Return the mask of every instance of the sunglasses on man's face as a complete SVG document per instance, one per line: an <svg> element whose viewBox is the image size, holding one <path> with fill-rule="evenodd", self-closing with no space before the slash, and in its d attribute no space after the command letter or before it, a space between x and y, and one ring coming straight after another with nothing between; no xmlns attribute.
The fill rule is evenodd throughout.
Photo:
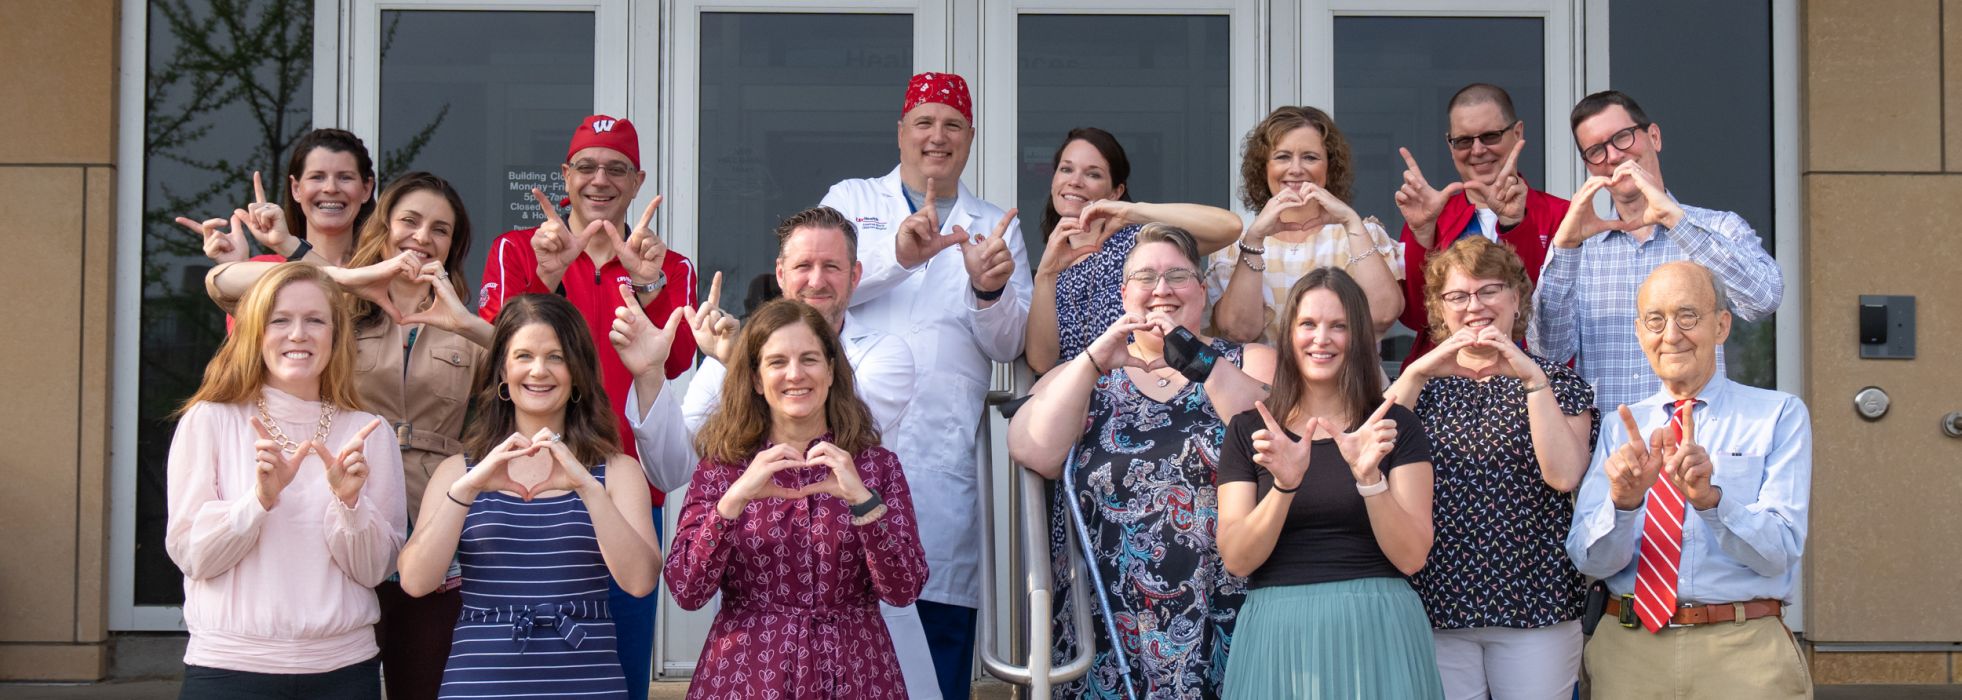
<svg viewBox="0 0 1962 700"><path fill-rule="evenodd" d="M1474 140L1480 142L1489 147L1495 147L1501 142L1507 132L1520 123L1519 119L1515 119L1503 128L1473 135L1452 137L1447 134L1447 143L1452 150L1461 151L1469 150Z"/></svg>

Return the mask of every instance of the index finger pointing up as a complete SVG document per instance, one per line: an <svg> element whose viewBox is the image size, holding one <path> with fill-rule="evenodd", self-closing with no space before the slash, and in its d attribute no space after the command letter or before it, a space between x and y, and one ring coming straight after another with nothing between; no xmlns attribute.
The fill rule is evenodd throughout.
<svg viewBox="0 0 1962 700"><path fill-rule="evenodd" d="M623 304L623 308L633 317L639 320L648 320L645 311L641 306L636 294L630 286L623 284L617 286Z"/></svg>
<svg viewBox="0 0 1962 700"><path fill-rule="evenodd" d="M267 203L265 191L262 181L261 173L258 171L254 171L253 176L254 193L255 197L254 204Z"/></svg>
<svg viewBox="0 0 1962 700"><path fill-rule="evenodd" d="M719 301L722 293L723 275L722 271L718 271L713 275L709 294L703 299L702 306L703 310L714 309L719 308Z"/></svg>
<svg viewBox="0 0 1962 700"><path fill-rule="evenodd" d="M1388 411L1396 403L1393 397L1385 400L1370 416L1364 423L1364 425L1369 425L1384 419Z"/></svg>
<svg viewBox="0 0 1962 700"><path fill-rule="evenodd" d="M347 455L362 448L366 440L383 422L381 418L377 417L364 426L343 448L337 457L337 461L345 460Z"/></svg>
<svg viewBox="0 0 1962 700"><path fill-rule="evenodd" d="M563 224L556 209L540 188L533 187L531 191L533 197L547 221L558 222Z"/></svg>
<svg viewBox="0 0 1962 700"><path fill-rule="evenodd" d="M1693 414L1694 402L1683 404L1679 412L1682 426L1682 433L1680 443L1685 444L1695 444L1695 426Z"/></svg>
<svg viewBox="0 0 1962 700"><path fill-rule="evenodd" d="M996 239L1003 238L1009 225L1014 221L1019 211L1019 208L1012 208L1003 215L994 228L990 238Z"/></svg>
<svg viewBox="0 0 1962 700"><path fill-rule="evenodd" d="M1618 407L1618 412L1628 437L1627 444L1634 446L1641 453L1646 454L1646 445L1641 437L1640 428L1632 412L1627 405L1623 404Z"/></svg>
<svg viewBox="0 0 1962 700"><path fill-rule="evenodd" d="M663 200L663 196L657 194L645 209L636 226L636 230L649 229L656 210Z"/></svg>
<svg viewBox="0 0 1962 700"><path fill-rule="evenodd" d="M925 203L925 211L934 229L935 234L939 232L940 226L937 216L936 198L935 193L936 189L936 180L930 176L926 181L927 189L924 199Z"/></svg>
<svg viewBox="0 0 1962 700"><path fill-rule="evenodd" d="M1523 150L1525 143L1523 138L1516 142L1499 169L1496 173L1493 185L1501 187L1505 186L1505 178L1516 173L1517 162Z"/></svg>
<svg viewBox="0 0 1962 700"><path fill-rule="evenodd" d="M1414 173L1422 180L1424 176L1420 168L1407 148L1403 147L1399 147L1399 153L1406 164L1408 170Z"/></svg>
<svg viewBox="0 0 1962 700"><path fill-rule="evenodd" d="M249 418L249 422L257 434L260 439L269 440L273 439L267 428L264 424L257 416Z"/></svg>
<svg viewBox="0 0 1962 700"><path fill-rule="evenodd" d="M1287 435L1278 424L1278 422L1266 406L1264 401L1256 401L1256 408L1262 418L1266 428L1272 439L1278 440L1287 439Z"/></svg>

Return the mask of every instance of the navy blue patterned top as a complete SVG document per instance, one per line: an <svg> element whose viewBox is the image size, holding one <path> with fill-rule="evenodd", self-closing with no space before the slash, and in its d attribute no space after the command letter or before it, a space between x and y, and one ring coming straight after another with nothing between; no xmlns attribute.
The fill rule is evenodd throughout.
<svg viewBox="0 0 1962 700"><path fill-rule="evenodd" d="M1585 599L1585 584L1563 547L1574 513L1573 497L1547 486L1534 451L1526 398L1517 379L1502 376L1480 381L1459 377L1429 379L1419 395L1416 411L1430 437L1435 475L1434 517L1435 539L1424 569L1411 578L1435 629L1458 629L1482 627L1537 628L1579 618ZM1562 414L1572 416L1595 407L1594 389L1573 370L1532 355L1545 372ZM1589 444L1598 436L1599 416L1595 414Z"/></svg>
<svg viewBox="0 0 1962 700"><path fill-rule="evenodd" d="M1123 315L1122 285L1124 261L1134 247L1140 226L1132 225L1123 228L1106 240L1101 249L1080 262L1065 269L1057 276L1055 305L1059 345L1058 365L1068 362L1083 351Z"/></svg>
<svg viewBox="0 0 1962 700"><path fill-rule="evenodd" d="M495 491L480 494L466 515L457 551L462 569L462 606L442 680L440 698L586 697L626 698L626 686L608 608L610 573L601 555L590 513L576 492L528 501ZM604 484L605 466L599 464L589 471Z"/></svg>

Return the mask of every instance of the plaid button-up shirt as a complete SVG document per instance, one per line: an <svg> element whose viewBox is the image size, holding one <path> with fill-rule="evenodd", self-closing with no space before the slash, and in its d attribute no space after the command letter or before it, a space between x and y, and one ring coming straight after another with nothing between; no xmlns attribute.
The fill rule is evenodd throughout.
<svg viewBox="0 0 1962 700"><path fill-rule="evenodd" d="M1637 290L1653 269L1665 263L1688 259L1709 268L1730 294L1735 317L1753 322L1769 316L1782 301L1782 270L1764 248L1753 228L1737 213L1683 206L1684 218L1674 230L1657 225L1646 242L1626 232L1612 230L1586 240L1577 248L1551 247L1534 297L1535 309L1527 331L1530 350L1557 363L1577 358L1576 370L1595 387L1597 406L1604 414L1623 404L1634 404L1660 391L1660 384L1640 346L1635 326ZM1717 352L1718 374L1726 372L1722 347Z"/></svg>

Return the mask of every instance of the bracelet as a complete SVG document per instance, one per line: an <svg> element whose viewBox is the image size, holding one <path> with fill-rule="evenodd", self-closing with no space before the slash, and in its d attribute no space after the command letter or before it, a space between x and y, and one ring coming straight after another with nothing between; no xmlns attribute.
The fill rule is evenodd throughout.
<svg viewBox="0 0 1962 700"><path fill-rule="evenodd" d="M465 502L455 498L453 494L452 494L445 490L445 496L452 502L467 509L471 508L471 504Z"/></svg>
<svg viewBox="0 0 1962 700"><path fill-rule="evenodd" d="M310 242L302 238L299 243L294 252L286 257L287 262L295 262L304 258L312 249Z"/></svg>
<svg viewBox="0 0 1962 700"><path fill-rule="evenodd" d="M1089 361L1100 377L1108 373L1095 361L1094 356L1090 355L1086 350L1083 355L1084 358Z"/></svg>
<svg viewBox="0 0 1962 700"><path fill-rule="evenodd" d="M885 504L881 503L864 515L852 517L851 522L853 526L860 527L870 524L880 519L887 513L888 509Z"/></svg>
<svg viewBox="0 0 1962 700"><path fill-rule="evenodd" d="M1357 263L1379 252L1373 247L1361 254L1350 256L1345 263L1344 268L1352 266Z"/></svg>
<svg viewBox="0 0 1962 700"><path fill-rule="evenodd" d="M1534 393L1548 388L1550 384L1550 379L1541 382L1535 385L1522 385L1521 393L1522 395Z"/></svg>
<svg viewBox="0 0 1962 700"><path fill-rule="evenodd" d="M635 283L629 278L628 285L632 290L638 294L655 294L661 291L665 286L667 282L667 277L663 269L654 281L643 285Z"/></svg>
<svg viewBox="0 0 1962 700"><path fill-rule="evenodd" d="M1377 495L1383 493L1388 490L1389 486L1386 473L1379 481L1371 485L1363 485L1358 482L1357 489L1358 493L1365 498Z"/></svg>
<svg viewBox="0 0 1962 700"><path fill-rule="evenodd" d="M1237 242L1237 248L1244 254L1258 256L1265 254L1264 246L1257 249L1250 246L1243 240Z"/></svg>
<svg viewBox="0 0 1962 700"><path fill-rule="evenodd" d="M1006 288L1006 284L1002 288L991 291L984 291L974 287L969 286L975 298L981 301L995 301L1002 297Z"/></svg>
<svg viewBox="0 0 1962 700"><path fill-rule="evenodd" d="M1255 264L1254 258L1244 255L1239 257L1239 262L1251 270L1257 273L1263 273L1267 270L1264 260L1257 264Z"/></svg>
<svg viewBox="0 0 1962 700"><path fill-rule="evenodd" d="M1299 490L1301 484L1297 483L1293 488L1283 488L1279 486L1277 481L1272 483L1272 490L1279 493L1288 494L1292 494Z"/></svg>

